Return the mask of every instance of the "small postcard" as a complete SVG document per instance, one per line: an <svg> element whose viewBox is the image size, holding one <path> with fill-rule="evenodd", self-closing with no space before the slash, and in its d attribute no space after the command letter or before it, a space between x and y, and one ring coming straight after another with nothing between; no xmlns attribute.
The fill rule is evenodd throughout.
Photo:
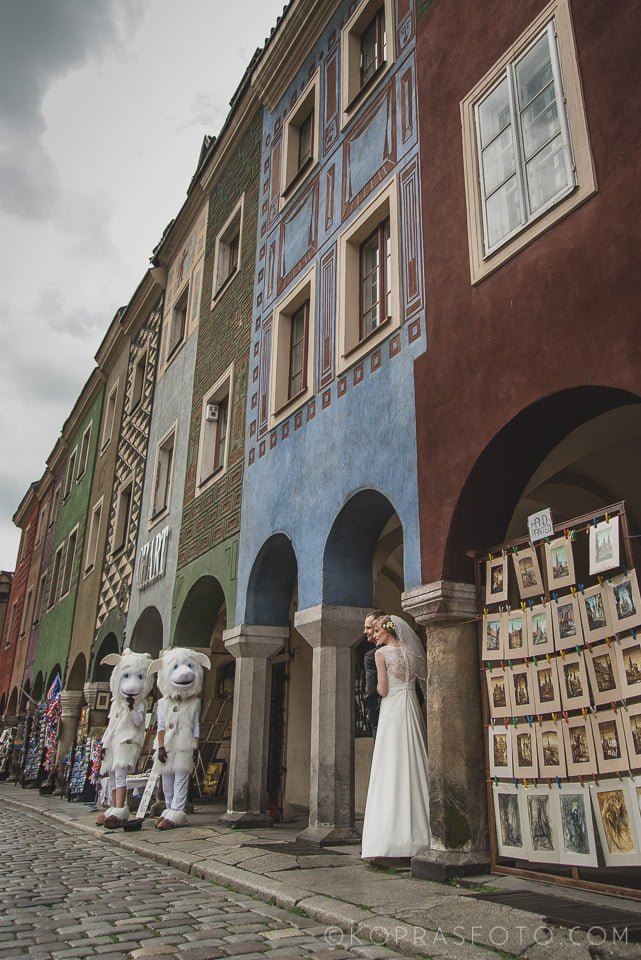
<svg viewBox="0 0 641 960"><path fill-rule="evenodd" d="M527 612L528 653L530 657L539 657L554 652L554 637L551 613L551 604L547 603L534 604Z"/></svg>
<svg viewBox="0 0 641 960"><path fill-rule="evenodd" d="M488 750L489 754L490 772L491 777L513 778L512 742L512 731L510 727L494 725L489 725L489 735Z"/></svg>
<svg viewBox="0 0 641 960"><path fill-rule="evenodd" d="M503 603L508 601L508 557L506 555L486 561L486 583L485 600L487 604Z"/></svg>
<svg viewBox="0 0 641 960"><path fill-rule="evenodd" d="M585 642L589 644L601 641L614 633L610 611L610 604L607 590L605 585L598 584L577 594L582 623Z"/></svg>
<svg viewBox="0 0 641 960"><path fill-rule="evenodd" d="M548 581L548 589L551 591L567 587L575 583L575 576L574 563L571 539L564 537L560 537L545 543L546 566Z"/></svg>
<svg viewBox="0 0 641 960"><path fill-rule="evenodd" d="M552 790L553 800L557 808L560 825L560 839L559 862L568 865L597 867L598 863L591 805L588 787L573 783L562 783L558 788Z"/></svg>
<svg viewBox="0 0 641 960"><path fill-rule="evenodd" d="M566 759L568 776L588 777L593 776L597 773L596 753L590 716L574 716L564 721L563 728L563 733L566 750Z"/></svg>
<svg viewBox="0 0 641 960"><path fill-rule="evenodd" d="M504 642L505 622L504 615L500 613L491 613L483 615L483 627L482 660L501 661L504 656Z"/></svg>
<svg viewBox="0 0 641 960"><path fill-rule="evenodd" d="M562 724L551 720L536 724L536 732L539 763L539 777L544 778L566 777L566 766Z"/></svg>
<svg viewBox="0 0 641 960"><path fill-rule="evenodd" d="M620 567L619 544L619 519L618 515L596 524L591 524L589 528L589 574L594 575Z"/></svg>
<svg viewBox="0 0 641 960"><path fill-rule="evenodd" d="M622 719L621 711L606 710L599 712L591 717L599 773L605 774L628 771L629 767L626 743Z"/></svg>
<svg viewBox="0 0 641 960"><path fill-rule="evenodd" d="M590 691L583 652L570 652L556 658L556 663L559 679L559 683L561 694L562 708L566 710L573 710L590 706Z"/></svg>
<svg viewBox="0 0 641 960"><path fill-rule="evenodd" d="M513 762L513 776L519 779L535 780L538 775L538 760L535 731L534 726L526 723L522 723L512 728Z"/></svg>
<svg viewBox="0 0 641 960"><path fill-rule="evenodd" d="M512 555L520 598L525 599L543 595L544 587L537 555L536 547L524 547Z"/></svg>
<svg viewBox="0 0 641 960"><path fill-rule="evenodd" d="M632 790L626 781L614 780L589 785L606 867L607 866L638 866L641 862L641 851L639 845L637 821L633 808L634 799Z"/></svg>
<svg viewBox="0 0 641 960"><path fill-rule="evenodd" d="M523 808L522 797L524 790L513 784L505 783L493 784L493 792L497 845L498 852L500 856L525 860L529 859L529 847L526 842L526 835L524 830L522 812Z"/></svg>
<svg viewBox="0 0 641 960"><path fill-rule="evenodd" d="M557 599L550 604L554 633L556 650L562 650L582 646L584 641L577 598L571 594Z"/></svg>

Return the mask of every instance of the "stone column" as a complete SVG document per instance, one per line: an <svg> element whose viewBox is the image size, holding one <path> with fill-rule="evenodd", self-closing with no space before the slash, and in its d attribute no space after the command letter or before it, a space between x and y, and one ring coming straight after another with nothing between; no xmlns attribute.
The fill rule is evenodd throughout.
<svg viewBox="0 0 641 960"><path fill-rule="evenodd" d="M227 649L236 659L232 723L232 731L227 812L219 822L232 827L271 826L272 820L264 811L268 742L271 675L270 657L280 650L289 634L289 628L248 625L240 625L223 632L223 640Z"/></svg>
<svg viewBox="0 0 641 960"><path fill-rule="evenodd" d="M352 649L362 637L364 617L370 612L368 608L320 605L298 611L295 616L295 627L313 649L311 721L311 751L309 827L300 834L301 839L322 845L356 842L360 836L354 827L354 700Z"/></svg>
<svg viewBox="0 0 641 960"><path fill-rule="evenodd" d="M56 758L57 773L56 778L56 789L62 792L64 781L64 770L62 764L63 759L69 754L73 746L76 736L81 709L85 702L84 691L70 690L63 690L60 695L61 715L59 729L59 734Z"/></svg>
<svg viewBox="0 0 641 960"><path fill-rule="evenodd" d="M489 868L487 813L477 627L478 604L476 588L471 584L439 581L404 593L402 600L404 610L426 628L428 684L427 699L428 776L431 838L430 849L412 860L412 874L418 877L442 881L452 876L483 872Z"/></svg>

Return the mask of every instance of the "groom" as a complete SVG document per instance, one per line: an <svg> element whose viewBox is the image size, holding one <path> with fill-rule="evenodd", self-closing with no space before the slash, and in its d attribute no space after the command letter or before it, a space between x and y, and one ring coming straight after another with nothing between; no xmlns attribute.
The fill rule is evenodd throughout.
<svg viewBox="0 0 641 960"><path fill-rule="evenodd" d="M364 619L364 635L374 646L365 653L363 661L365 673L365 702L367 718L374 740L376 736L380 706L380 697L377 691L377 670L375 660L375 655L377 643L374 637L374 625L379 618L385 615L382 610L375 610Z"/></svg>

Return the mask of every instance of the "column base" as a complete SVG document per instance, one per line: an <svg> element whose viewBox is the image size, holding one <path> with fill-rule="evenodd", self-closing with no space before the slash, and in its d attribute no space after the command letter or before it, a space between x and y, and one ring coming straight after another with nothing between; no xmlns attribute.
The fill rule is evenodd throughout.
<svg viewBox="0 0 641 960"><path fill-rule="evenodd" d="M417 878L444 883L455 877L470 876L490 873L490 852L485 850L475 851L450 851L428 850L412 858L411 863L411 875Z"/></svg>
<svg viewBox="0 0 641 960"><path fill-rule="evenodd" d="M321 847L325 846L352 845L360 843L361 837L358 831L352 827L336 827L332 825L325 825L323 826L309 826L297 836L297 840Z"/></svg>
<svg viewBox="0 0 641 960"><path fill-rule="evenodd" d="M258 812L244 811L246 812L229 812L219 818L218 823L235 829L240 829L261 827L273 827L273 820L269 815Z"/></svg>

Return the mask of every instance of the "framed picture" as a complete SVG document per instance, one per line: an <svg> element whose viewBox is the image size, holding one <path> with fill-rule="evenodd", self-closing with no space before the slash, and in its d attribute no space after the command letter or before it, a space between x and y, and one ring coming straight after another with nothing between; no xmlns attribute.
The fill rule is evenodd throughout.
<svg viewBox="0 0 641 960"><path fill-rule="evenodd" d="M568 595L558 599L550 604L556 650L574 648L584 643L578 604L576 597Z"/></svg>
<svg viewBox="0 0 641 960"><path fill-rule="evenodd" d="M599 712L591 717L595 744L598 770L603 774L627 771L629 767L625 737L621 715L620 711L607 710Z"/></svg>
<svg viewBox="0 0 641 960"><path fill-rule="evenodd" d="M641 600L636 573L634 571L619 575L608 581L607 585L613 629L617 633L633 628L641 624Z"/></svg>
<svg viewBox="0 0 641 960"><path fill-rule="evenodd" d="M538 758L535 731L534 726L525 723L512 727L513 765L513 776L519 779L534 780L538 775Z"/></svg>
<svg viewBox="0 0 641 960"><path fill-rule="evenodd" d="M528 632L528 646L529 656L536 657L554 652L554 640L550 606L549 602L533 605L527 612Z"/></svg>
<svg viewBox="0 0 641 960"><path fill-rule="evenodd" d="M522 821L522 806L519 797L525 792L514 784L493 784L493 795L496 827L497 847L500 856L519 859L529 859L529 848L527 844Z"/></svg>
<svg viewBox="0 0 641 960"><path fill-rule="evenodd" d="M516 717L532 715L536 712L535 707L534 692L532 682L532 673L528 664L516 664L512 669L508 671L509 685L512 709L512 715Z"/></svg>
<svg viewBox="0 0 641 960"><path fill-rule="evenodd" d="M507 676L508 668L495 668L486 671L486 679L488 692L489 710L491 718L501 718L510 717L512 713L511 700L509 695L508 680Z"/></svg>
<svg viewBox="0 0 641 960"><path fill-rule="evenodd" d="M545 552L548 586L550 591L573 585L575 581L574 563L571 540L564 536L545 543Z"/></svg>
<svg viewBox="0 0 641 960"><path fill-rule="evenodd" d="M633 705L628 705L622 712L622 719L628 754L631 769L641 768L641 702Z"/></svg>
<svg viewBox="0 0 641 960"><path fill-rule="evenodd" d="M553 802L558 811L559 835L559 862L568 865L597 867L598 863L591 805L587 786L562 783L558 788L552 790Z"/></svg>
<svg viewBox="0 0 641 960"><path fill-rule="evenodd" d="M512 555L520 597L525 599L544 594L544 588L540 569L535 547L525 547Z"/></svg>
<svg viewBox="0 0 641 960"><path fill-rule="evenodd" d="M489 725L489 739L488 748L489 754L490 776L497 777L512 778L513 763L512 754L512 729L508 726Z"/></svg>
<svg viewBox="0 0 641 960"><path fill-rule="evenodd" d="M545 786L529 786L524 791L524 804L525 808L524 825L526 833L526 842L529 848L529 859L533 862L559 862L559 848L560 826L558 819L558 813L553 801L552 788Z"/></svg>
<svg viewBox="0 0 641 960"><path fill-rule="evenodd" d="M95 704L94 709L103 711L108 709L110 704L110 691L100 691L96 693Z"/></svg>
<svg viewBox="0 0 641 960"><path fill-rule="evenodd" d="M577 594L585 641L587 643L593 643L604 639L613 633L610 612L610 606L605 586L599 584Z"/></svg>
<svg viewBox="0 0 641 960"><path fill-rule="evenodd" d="M491 613L483 616L483 627L482 660L494 660L498 661L503 659L504 637L504 616L500 613Z"/></svg>
<svg viewBox="0 0 641 960"><path fill-rule="evenodd" d="M563 721L563 734L566 754L567 776L590 777L597 773L596 755L593 734L589 716L575 716Z"/></svg>
<svg viewBox="0 0 641 960"><path fill-rule="evenodd" d="M622 639L614 645L615 654L619 673L622 694L624 698L634 697L641 694L641 638L631 636Z"/></svg>
<svg viewBox="0 0 641 960"><path fill-rule="evenodd" d="M641 856L638 835L632 810L633 793L627 782L618 780L614 780L589 785L606 867L607 866L639 865Z"/></svg>
<svg viewBox="0 0 641 960"><path fill-rule="evenodd" d="M511 659L525 658L528 654L528 620L526 612L522 610L513 610L505 614L504 653L505 657Z"/></svg>
<svg viewBox="0 0 641 960"><path fill-rule="evenodd" d="M508 560L507 555L486 561L486 583L485 600L487 604L502 603L507 602L508 598Z"/></svg>
<svg viewBox="0 0 641 960"><path fill-rule="evenodd" d="M557 669L554 660L547 658L536 664L532 665L532 681L534 689L534 699L537 714L547 714L561 711L561 697Z"/></svg>
<svg viewBox="0 0 641 960"><path fill-rule="evenodd" d="M619 555L619 515L589 526L589 573L593 575L617 568L620 564Z"/></svg>
<svg viewBox="0 0 641 960"><path fill-rule="evenodd" d="M590 691L583 652L569 652L555 659L559 680L559 684L563 709L571 710L590 706Z"/></svg>
<svg viewBox="0 0 641 960"><path fill-rule="evenodd" d="M632 817L638 839L641 846L641 777L637 776L630 778L627 782L631 796L631 805Z"/></svg>
<svg viewBox="0 0 641 960"><path fill-rule="evenodd" d="M621 689L613 649L608 645L602 644L596 647L589 647L586 652L586 664L592 690L592 697L594 704L599 705L610 704L621 699Z"/></svg>
<svg viewBox="0 0 641 960"><path fill-rule="evenodd" d="M562 726L559 722L551 721L544 721L536 724L536 732L539 767L539 777L545 778L566 777L566 766Z"/></svg>

